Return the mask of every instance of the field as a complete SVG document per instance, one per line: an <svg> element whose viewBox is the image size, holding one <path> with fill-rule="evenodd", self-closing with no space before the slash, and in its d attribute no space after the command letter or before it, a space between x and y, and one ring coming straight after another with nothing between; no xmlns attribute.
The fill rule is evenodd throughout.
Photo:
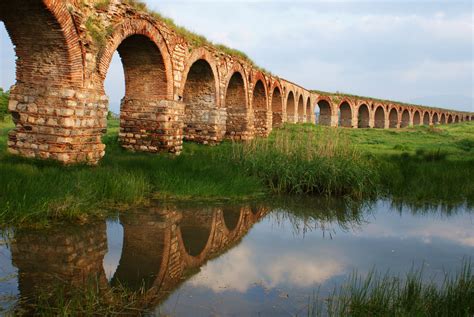
<svg viewBox="0 0 474 317"><path fill-rule="evenodd" d="M414 204L440 204L453 205L474 202L474 123L467 123L433 128L421 127L399 130L378 130L336 129L306 125L287 125L273 132L269 139L260 139L242 144L224 143L214 148L190 143L185 144L184 152L180 157L125 152L117 143L118 121L110 121L108 133L103 137L107 147L106 156L98 167L81 166L65 167L54 162L26 160L6 153L7 134L13 125L8 119L0 124L0 225L44 226L57 221L71 221L84 222L94 217L102 217L113 208L123 208L138 204L146 204L150 199L237 200L255 199L284 194L345 196L354 199L361 199L388 196L403 203Z"/></svg>

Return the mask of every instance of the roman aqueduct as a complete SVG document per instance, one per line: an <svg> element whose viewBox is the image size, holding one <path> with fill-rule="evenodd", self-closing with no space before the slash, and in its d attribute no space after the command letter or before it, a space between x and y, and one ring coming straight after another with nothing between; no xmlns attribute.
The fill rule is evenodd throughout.
<svg viewBox="0 0 474 317"><path fill-rule="evenodd" d="M8 148L11 153L33 158L53 159L66 163L97 163L106 153L101 139L107 128L108 99L104 89L104 83L114 52L118 51L124 67L126 92L121 104L119 140L124 148L137 151L181 153L183 138L206 144L216 144L224 139L243 140L268 136L272 129L286 122L311 122L325 125L358 128L398 128L416 125L432 125L474 120L474 114L372 99L311 91L261 70L245 58L212 45L195 43L164 20L133 5L133 1L117 0L104 1L90 0L4 0L0 2L0 19L4 23L16 50L17 62L16 83L11 90L9 108L16 126L9 134ZM316 119L316 108L320 109Z"/></svg>

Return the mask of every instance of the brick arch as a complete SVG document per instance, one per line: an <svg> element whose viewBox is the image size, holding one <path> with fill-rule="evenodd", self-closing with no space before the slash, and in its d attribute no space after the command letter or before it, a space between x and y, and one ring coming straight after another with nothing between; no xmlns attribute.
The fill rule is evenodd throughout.
<svg viewBox="0 0 474 317"><path fill-rule="evenodd" d="M178 91L178 95L184 98L184 93L190 70L196 62L202 60L206 62L211 70L214 78L214 89L216 93L216 98L215 103L217 107L220 107L220 84L219 86L220 79L220 75L217 68L217 62L213 55L209 51L204 48L198 48L194 49L190 56L186 58L185 65L185 69L184 69L180 87Z"/></svg>
<svg viewBox="0 0 474 317"><path fill-rule="evenodd" d="M332 122L332 115L333 111L332 106L332 101L329 97L325 96L319 96L316 101L316 105L318 106L320 111L319 114L319 124L322 125L331 126Z"/></svg>
<svg viewBox="0 0 474 317"><path fill-rule="evenodd" d="M16 1L0 1L0 18L4 23L14 47L17 58L16 65L16 73L17 85L37 86L46 86L49 90L52 86L83 87L84 77L84 63L81 43L72 17L63 1L45 0L41 1L20 0Z"/></svg>
<svg viewBox="0 0 474 317"><path fill-rule="evenodd" d="M255 134L259 136L266 137L270 133L271 125L268 108L268 92L267 87L264 80L260 78L255 78L256 81L253 85L253 94L252 99L254 114L254 120Z"/></svg>
<svg viewBox="0 0 474 317"><path fill-rule="evenodd" d="M286 107L287 121L292 123L297 122L297 112L296 114L297 101L295 92L291 89L287 89L287 94L285 103Z"/></svg>
<svg viewBox="0 0 474 317"><path fill-rule="evenodd" d="M364 102L358 106L357 111L357 127L360 128L369 128L370 126L370 112L368 104Z"/></svg>
<svg viewBox="0 0 474 317"><path fill-rule="evenodd" d="M395 107L391 107L389 113L389 128L397 128L399 127L398 120L399 112L397 108Z"/></svg>
<svg viewBox="0 0 474 317"><path fill-rule="evenodd" d="M447 122L446 114L445 113L441 113L440 116L440 124L446 124Z"/></svg>
<svg viewBox="0 0 474 317"><path fill-rule="evenodd" d="M374 128L378 128L381 129L385 128L385 114L386 110L384 106L380 104L376 104L375 103L373 112L374 122Z"/></svg>
<svg viewBox="0 0 474 317"><path fill-rule="evenodd" d="M202 263L212 247L212 242L216 232L217 226L216 227L217 213L214 209L211 215L208 209L202 210L194 210L184 213L179 225L179 230L177 235L180 247L186 264L192 266L197 266Z"/></svg>
<svg viewBox="0 0 474 317"><path fill-rule="evenodd" d="M283 122L283 109L284 99L283 92L281 86L281 85L278 81L274 81L271 88L271 92L272 97L270 103L271 103L272 115L272 127L276 127L280 126Z"/></svg>
<svg viewBox="0 0 474 317"><path fill-rule="evenodd" d="M459 123L460 122L459 115L455 115L454 118L453 122L454 120L454 123Z"/></svg>
<svg viewBox="0 0 474 317"><path fill-rule="evenodd" d="M410 126L410 115L409 110L405 108L406 109L403 109L401 117L400 126L401 128L405 128Z"/></svg>
<svg viewBox="0 0 474 317"><path fill-rule="evenodd" d="M414 126L419 125L421 124L421 120L422 120L421 114L419 110L415 110L413 113L413 124Z"/></svg>
<svg viewBox="0 0 474 317"><path fill-rule="evenodd" d="M349 100L345 98L339 103L338 108L338 125L342 127L352 127L353 106L350 100Z"/></svg>
<svg viewBox="0 0 474 317"><path fill-rule="evenodd" d="M160 31L152 24L149 21L140 19L127 19L115 27L114 31L108 40L106 45L101 51L98 58L98 73L103 84L114 53L118 50L120 46L130 38L137 38L146 39L155 45L155 53L159 53L164 67L161 71L165 74L162 76L166 82L164 92L164 99L173 100L173 72L171 59L169 50ZM124 62L124 69L126 66Z"/></svg>
<svg viewBox="0 0 474 317"><path fill-rule="evenodd" d="M305 110L304 99L302 94L299 94L298 100L297 111L298 109L297 114L298 122L302 123L305 122Z"/></svg>
<svg viewBox="0 0 474 317"><path fill-rule="evenodd" d="M423 114L422 121L423 125L429 125L430 123L430 113L427 111L423 112Z"/></svg>
<svg viewBox="0 0 474 317"><path fill-rule="evenodd" d="M432 115L432 121L433 125L435 125L439 124L439 114L436 112L435 111Z"/></svg>
<svg viewBox="0 0 474 317"><path fill-rule="evenodd" d="M162 215L158 213L149 212L151 213L128 213L120 216L120 222L123 228L123 242L119 264L110 282L111 286L122 285L131 290L136 291L143 289L147 291L156 285L156 280L166 272L171 247L170 242L171 228L168 226L164 227L160 225L163 221Z"/></svg>
<svg viewBox="0 0 474 317"><path fill-rule="evenodd" d="M249 139L253 137L253 112L251 114L248 97L248 83L246 73L242 66L239 64L235 64L233 68L229 73L226 80L225 97L225 107L227 111L226 128L226 137L234 140L245 139Z"/></svg>
<svg viewBox="0 0 474 317"><path fill-rule="evenodd" d="M206 54L206 50L198 50L188 59L179 93L185 105L184 124L184 139L191 140L200 143L208 144L209 143L213 144L219 142L223 139L225 131L225 126L223 120L216 122L209 122L209 116L220 117L219 102L219 80L215 62L211 58L210 54Z"/></svg>

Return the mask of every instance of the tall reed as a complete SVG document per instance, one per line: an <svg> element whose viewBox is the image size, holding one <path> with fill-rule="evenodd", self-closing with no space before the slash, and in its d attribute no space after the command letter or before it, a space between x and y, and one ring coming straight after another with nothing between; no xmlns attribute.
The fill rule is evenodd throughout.
<svg viewBox="0 0 474 317"><path fill-rule="evenodd" d="M343 131L334 129L296 129L287 126L282 129L275 131L269 139L258 138L242 144L233 144L232 159L242 166L249 174L256 175L261 179L276 193L304 194L345 195L358 198L376 193L377 174L370 159L363 158L358 150L350 144L350 139L345 136Z"/></svg>

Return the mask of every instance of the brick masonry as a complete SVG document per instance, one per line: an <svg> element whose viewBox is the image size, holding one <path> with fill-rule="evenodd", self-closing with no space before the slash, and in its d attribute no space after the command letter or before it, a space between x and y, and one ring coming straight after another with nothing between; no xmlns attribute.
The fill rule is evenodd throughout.
<svg viewBox="0 0 474 317"><path fill-rule="evenodd" d="M217 144L225 138L243 140L268 136L272 129L286 122L317 122L324 125L360 128L396 128L421 124L453 123L474 119L473 113L469 113L349 97L344 100L338 95L311 92L293 83L263 72L245 60L225 53L211 46L198 46L188 41L155 16L139 11L119 0L110 1L108 7L100 6L93 0L3 0L0 4L0 16L16 49L17 60L16 83L13 87L9 107L16 126L9 135L8 148L11 153L27 157L56 160L66 164L81 163L97 164L107 151L100 140L107 128L108 99L105 94L104 83L113 54L118 51L121 57L125 75L126 92L121 105L119 140L123 147L132 151L181 153L183 138L205 144Z"/></svg>

